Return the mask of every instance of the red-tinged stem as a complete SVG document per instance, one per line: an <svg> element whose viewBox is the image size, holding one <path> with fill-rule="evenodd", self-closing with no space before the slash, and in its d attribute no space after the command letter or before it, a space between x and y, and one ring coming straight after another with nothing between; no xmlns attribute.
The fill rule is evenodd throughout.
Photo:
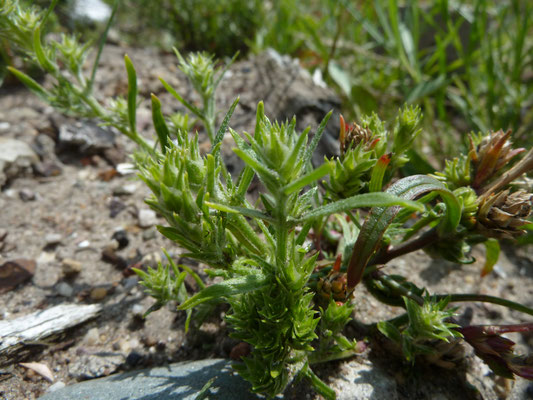
<svg viewBox="0 0 533 400"><path fill-rule="evenodd" d="M414 239L394 247L385 249L377 254L369 263L369 265L386 264L391 260L398 257L426 247L439 239L438 233L435 227Z"/></svg>

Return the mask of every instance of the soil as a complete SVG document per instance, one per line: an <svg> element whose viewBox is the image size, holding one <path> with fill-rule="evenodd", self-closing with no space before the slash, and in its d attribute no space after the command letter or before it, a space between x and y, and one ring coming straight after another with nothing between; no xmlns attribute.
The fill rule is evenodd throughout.
<svg viewBox="0 0 533 400"><path fill-rule="evenodd" d="M21 258L37 261L33 279L0 295L0 320L9 320L62 303L101 303L104 309L97 318L43 342L28 344L25 350L0 368L0 399L36 399L52 384L18 363L24 361L44 363L52 370L55 380L69 385L81 380L103 376L119 371L180 361L217 357L229 358L230 352L238 343L228 338L222 308L193 335L186 336L184 329L185 317L170 305L152 313L144 320L140 315L155 303L138 284L130 266L155 266L157 261L164 259L162 247L179 260L180 249L157 233L154 223L140 225L139 210L149 208L143 202L150 192L133 174L116 173L117 164L126 162L134 147L126 138L117 135L111 150L81 152L77 149L59 146L58 131L61 126L75 121L62 116L23 88L12 86L0 89L0 137L16 138L33 146L39 134L53 139L56 146L53 154L43 155L40 163L51 162L60 167L60 174L19 174L0 191L0 231L8 234L0 245L0 263ZM533 256L530 248L508 246L493 273L483 279L479 276L485 259L482 250L475 250L476 263L461 266L432 259L421 251L390 262L388 269L407 277L419 286L426 286L431 293L478 293L499 296L533 307ZM121 56L127 51L137 68L142 97L147 99L151 90L161 98L165 112L180 110L178 104L163 89L157 78L162 76L187 98L193 94L177 68L174 56L150 50L126 49L106 47L97 79L97 94L102 98L126 93L127 83ZM355 294L355 323L347 327L347 334L359 338L369 337L370 350L360 355L385 369L396 379L400 389L400 398L426 398L421 394L416 394L401 358L391 354L386 345L366 330L364 325L397 315L401 310L383 306L362 288ZM268 91L268 83L257 72L258 62L246 61L232 66L230 76L223 79L218 100L219 110L225 110L237 94L241 94L241 101L231 125L238 131L251 129L255 118L255 102ZM467 351L466 366L460 370L451 372L433 364L421 364L435 375L483 386L486 398L504 398L512 389L488 373L487 369ZM516 323L530 321L525 315L495 305L461 304L458 311L465 319L471 314L473 323ZM138 119L141 131L149 137L151 118L148 99L141 103ZM513 336L522 352L533 352L533 337ZM65 260L74 260L82 265L79 273L74 274L64 267ZM119 250L113 236L119 230L129 243ZM319 368L319 374L325 378L335 374L335 364ZM193 267L205 278L200 265L181 259ZM442 393L453 391L442 382ZM61 239L54 244L51 234ZM480 381L473 382L471 376L477 376ZM307 398L315 397L309 391Z"/></svg>

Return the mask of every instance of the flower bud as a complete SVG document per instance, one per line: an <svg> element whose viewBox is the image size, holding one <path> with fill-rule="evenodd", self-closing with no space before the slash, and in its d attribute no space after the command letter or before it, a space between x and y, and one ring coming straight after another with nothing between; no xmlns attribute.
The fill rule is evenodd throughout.
<svg viewBox="0 0 533 400"><path fill-rule="evenodd" d="M506 166L511 159L526 150L522 148L513 149L512 144L509 140L511 133L511 129L504 133L502 129L481 138L476 138L470 137L470 154L474 167L474 177L472 185L476 190L489 179L499 172L499 170ZM477 145L473 142L478 141Z"/></svg>
<svg viewBox="0 0 533 400"><path fill-rule="evenodd" d="M481 198L477 219L477 228L483 233L488 236L498 238L513 238L524 233L522 226L528 223L527 219L531 213L533 202L533 194L520 190L511 194L509 190L507 190Z"/></svg>
<svg viewBox="0 0 533 400"><path fill-rule="evenodd" d="M515 375L532 380L533 378L533 356L518 356L513 353L514 342L500 335L501 334L511 332L521 332L525 333L533 331L533 324L529 323L510 325L476 326L468 326L455 329L462 334L465 340L474 348L476 355L486 362L494 373L503 377L513 379Z"/></svg>
<svg viewBox="0 0 533 400"><path fill-rule="evenodd" d="M340 117L340 124L341 128L339 136L340 150L341 158L349 148L354 148L362 144L362 147L366 150L371 150L376 145L380 138L374 136L371 130L367 127L362 127L355 123L350 124L346 123L342 115Z"/></svg>

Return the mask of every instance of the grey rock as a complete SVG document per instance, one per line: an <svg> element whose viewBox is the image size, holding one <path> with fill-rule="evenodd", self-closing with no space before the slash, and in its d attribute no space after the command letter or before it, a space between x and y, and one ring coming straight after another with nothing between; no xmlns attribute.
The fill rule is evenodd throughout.
<svg viewBox="0 0 533 400"><path fill-rule="evenodd" d="M10 179L14 178L22 173L31 172L31 166L38 161L38 157L28 144L19 140L7 138L0 138L0 188Z"/></svg>
<svg viewBox="0 0 533 400"><path fill-rule="evenodd" d="M40 399L45 400L69 400L73 399L96 400L120 400L124 399L135 400L164 400L168 399L193 400L201 389L211 378L216 378L208 391L208 398L220 400L256 400L260 398L249 392L250 386L233 372L228 361L220 359L211 359L198 361L178 363L163 367L123 373L96 380L87 381L60 389L51 394L46 394Z"/></svg>
<svg viewBox="0 0 533 400"><path fill-rule="evenodd" d="M49 136L45 134L38 134L34 140L33 147L37 153L41 158L55 158L55 141Z"/></svg>
<svg viewBox="0 0 533 400"><path fill-rule="evenodd" d="M142 239L145 241L148 241L153 239L157 237L157 232L155 228L153 228L143 231L142 235Z"/></svg>
<svg viewBox="0 0 533 400"><path fill-rule="evenodd" d="M115 372L125 361L125 357L122 353L106 352L83 354L68 366L70 375L79 379L94 379L109 375ZM97 397L88 397L86 398L105 399L106 397L95 396ZM61 392L59 391L54 393L54 395ZM63 398L61 397L53 397L56 398ZM109 397L110 399L115 397Z"/></svg>
<svg viewBox="0 0 533 400"><path fill-rule="evenodd" d="M57 381L57 382L51 385L47 390L48 393L52 393L60 389L62 389L66 386L64 382L60 381Z"/></svg>
<svg viewBox="0 0 533 400"><path fill-rule="evenodd" d="M360 400L381 399L393 400L398 399L396 383L393 377L387 374L367 361L360 362L358 361L350 361L342 365L338 374L329 385L337 392L337 400L349 400L356 399Z"/></svg>
<svg viewBox="0 0 533 400"><path fill-rule="evenodd" d="M77 151L84 154L97 154L102 153L106 150L111 149L115 146L115 135L113 131L99 127L96 123L89 120L84 120L73 123L63 124L59 130L59 144L61 149L76 148Z"/></svg>
<svg viewBox="0 0 533 400"><path fill-rule="evenodd" d="M123 287L123 290L126 292L137 286L138 282L138 277L135 275L127 278L123 279L121 283Z"/></svg>

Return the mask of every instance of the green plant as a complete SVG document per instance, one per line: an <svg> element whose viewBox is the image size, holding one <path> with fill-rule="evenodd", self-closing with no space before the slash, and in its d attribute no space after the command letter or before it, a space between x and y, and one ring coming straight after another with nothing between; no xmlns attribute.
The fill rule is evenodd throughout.
<svg viewBox="0 0 533 400"><path fill-rule="evenodd" d="M227 0L222 2L215 0L164 0L156 2L148 0L127 0L122 3L123 12L117 17L117 26L123 33L122 37L134 46L145 46L150 43L159 45L164 48L175 47L188 51L206 51L221 57L238 52L246 54L253 37L265 19L265 3L258 0ZM144 42L140 44L138 34L140 28L143 32Z"/></svg>
<svg viewBox="0 0 533 400"><path fill-rule="evenodd" d="M444 1L428 3L415 0L401 4L395 0L375 0L370 2L341 2L346 12L358 28L345 29L337 47L337 56L329 65L329 75L342 91L356 115L360 116L378 108L388 117L401 103L420 104L426 117L425 125L431 133L436 130L443 134L426 136L425 140L437 154L454 155L458 133L470 130L486 132L491 129L512 129L521 144L531 143L525 134L530 130L532 119L529 111L533 94L533 86L528 76L531 63L533 26L531 16L532 6L528 1L496 2L481 0L460 3Z"/></svg>
<svg viewBox="0 0 533 400"><path fill-rule="evenodd" d="M186 115L163 116L158 98L152 94L152 115L157 148L136 133L137 83L136 70L126 55L125 62L129 85L127 99L115 98L106 109L91 93L93 78L85 79L80 70L88 48L70 39L42 44L39 29L44 16L32 13L33 33L25 32L25 15L14 0L8 0L0 10L0 26L10 26L1 35L26 35L20 47L58 82L49 91L20 71L11 70L33 91L63 111L96 118L119 129L140 146L135 158L140 177L153 192L147 203L168 221L157 229L185 250L185 255L209 265L206 273L220 281L207 287L190 267L175 264L168 256L169 265L138 272L148 293L158 300L151 311L170 301L177 301L179 310L189 311L187 326L194 315L189 310L202 308L196 320L214 305L225 301L230 307L226 317L233 337L251 344L251 353L234 366L252 385L252 390L273 398L297 377L306 377L323 397L334 399L336 394L312 372L312 364L350 357L358 352L357 344L342 333L352 314L351 294L361 282L383 303L406 308L406 315L377 324L381 332L401 345L407 359L414 363L418 355L437 352L434 343L464 338L497 373L532 378L533 368L527 358L512 355L512 342L497 335L506 331L533 331L533 323L503 327L460 327L453 319L454 309L447 309L448 302L473 301L495 303L533 316L533 309L504 299L474 294L431 294L400 276L385 274L383 264L417 249L464 264L470 261L470 247L481 242L487 246L487 262L484 273L488 273L499 255L498 238L520 236L531 212L533 193L512 189L509 185L533 167L533 148L509 169L509 165L524 149L513 149L507 132L472 135L470 151L447 163L445 170L429 175L398 176L409 160L414 139L421 133L421 111L416 107L403 107L392 124L383 123L376 114L361 119L360 124L348 124L341 118L340 155L314 168L310 161L331 114L327 114L310 141L309 129L296 133L294 120L281 123L269 121L259 102L254 133L237 133L228 126L238 99L216 127L213 96L224 70L218 72L212 58L203 54L180 55L176 50L180 67L203 99L202 109L190 103L162 80L168 91L202 122L212 147L204 155L200 151L197 133L192 134ZM234 151L246 164L237 178L229 174L221 154L222 140L228 129L235 142ZM246 194L255 176L264 184L257 203L252 204ZM197 281L200 291L189 294L182 283L188 273Z"/></svg>

